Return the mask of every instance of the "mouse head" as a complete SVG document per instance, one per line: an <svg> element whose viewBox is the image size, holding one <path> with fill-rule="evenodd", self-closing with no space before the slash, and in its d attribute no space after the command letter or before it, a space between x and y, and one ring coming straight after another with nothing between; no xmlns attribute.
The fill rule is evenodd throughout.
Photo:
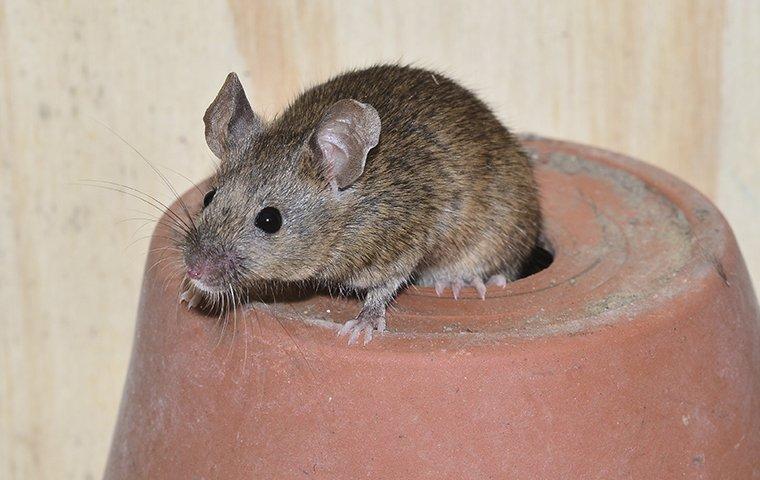
<svg viewBox="0 0 760 480"><path fill-rule="evenodd" d="M340 254L339 239L350 222L350 201L354 184L362 175L368 152L379 143L380 118L372 106L350 99L339 100L312 119L304 119L302 128L285 125L266 125L252 110L237 76L231 73L204 116L207 145L222 162L203 200L203 208L194 220L194 225L180 242L188 275L195 286L207 292L221 292L242 288L257 281L280 280L291 281L308 279L327 269L333 257Z"/></svg>

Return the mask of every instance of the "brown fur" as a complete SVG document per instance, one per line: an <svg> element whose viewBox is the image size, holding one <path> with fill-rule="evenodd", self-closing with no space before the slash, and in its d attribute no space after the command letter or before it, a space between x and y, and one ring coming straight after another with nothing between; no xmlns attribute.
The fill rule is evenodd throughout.
<svg viewBox="0 0 760 480"><path fill-rule="evenodd" d="M386 65L342 74L301 94L278 118L256 131L241 148L224 160L213 182L219 188L212 202L196 219L197 228L182 242L186 259L212 252L229 260L230 268L220 270L220 283L242 288L256 280L315 280L363 290L380 290L377 299L386 303L400 286L412 280L427 285L437 280L483 278L499 272L514 280L537 241L541 222L536 186L527 155L487 106L467 90L439 73L409 67ZM326 109L341 99L352 99L374 106L382 120L379 144L369 152L363 174L351 185L342 191L331 191L325 166L308 142ZM253 218L265 206L275 206L282 212L283 228L270 236L256 229Z"/></svg>

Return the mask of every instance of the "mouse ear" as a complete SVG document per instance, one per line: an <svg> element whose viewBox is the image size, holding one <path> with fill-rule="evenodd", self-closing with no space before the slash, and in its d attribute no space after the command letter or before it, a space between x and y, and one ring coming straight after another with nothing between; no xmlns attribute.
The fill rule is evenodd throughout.
<svg viewBox="0 0 760 480"><path fill-rule="evenodd" d="M233 72L228 75L224 84L214 100L204 114L205 134L208 146L218 158L222 159L232 152L239 151L251 137L260 133L263 127L261 121L251 108L237 75Z"/></svg>
<svg viewBox="0 0 760 480"><path fill-rule="evenodd" d="M381 124L380 118L377 112L371 105L362 103L351 99L345 99L337 102L328 108L316 129L311 139L312 147L316 154L325 164L328 179L333 186L339 189L346 188L359 178L363 172L367 155L370 149L376 146L379 140Z"/></svg>

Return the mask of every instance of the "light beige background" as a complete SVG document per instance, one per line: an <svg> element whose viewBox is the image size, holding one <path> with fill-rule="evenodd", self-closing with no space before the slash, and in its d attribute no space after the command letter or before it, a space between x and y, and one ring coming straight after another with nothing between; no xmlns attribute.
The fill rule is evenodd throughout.
<svg viewBox="0 0 760 480"><path fill-rule="evenodd" d="M270 117L301 89L345 68L396 60L442 69L477 91L512 128L604 146L647 160L681 176L712 198L730 219L755 279L760 281L760 122L760 1L584 1L436 2L386 1L246 2L241 0L188 2L96 1L37 2L0 0L0 303L0 479L97 478L102 473L127 366L142 271L150 226L127 220L146 208L130 197L77 185L80 179L93 178L125 183L170 201L168 191L137 155L102 124L112 128L153 161L198 181L212 169L203 138L201 116L229 71L238 71L257 110ZM188 182L166 170L180 190Z"/></svg>

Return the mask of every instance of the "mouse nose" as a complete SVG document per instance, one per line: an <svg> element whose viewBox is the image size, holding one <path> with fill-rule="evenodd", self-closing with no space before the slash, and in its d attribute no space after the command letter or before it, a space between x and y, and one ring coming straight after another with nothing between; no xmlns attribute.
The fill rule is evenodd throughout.
<svg viewBox="0 0 760 480"><path fill-rule="evenodd" d="M186 266L186 273L188 278L208 284L214 284L224 272L221 267L215 259L202 259L200 260L188 262Z"/></svg>
<svg viewBox="0 0 760 480"><path fill-rule="evenodd" d="M186 268L187 275L190 279L201 280L210 276L213 272L214 274L211 263L208 259L200 258L201 259L196 258L191 260L186 263L187 270Z"/></svg>
<svg viewBox="0 0 760 480"><path fill-rule="evenodd" d="M223 281L227 273L234 268L234 264L225 256L217 254L205 254L203 255L191 255L185 259L186 273L187 277L192 280L203 283L207 286L212 287Z"/></svg>
<svg viewBox="0 0 760 480"><path fill-rule="evenodd" d="M205 269L199 265L195 265L187 268L187 274L189 278L194 279L199 279L204 275L204 271Z"/></svg>

